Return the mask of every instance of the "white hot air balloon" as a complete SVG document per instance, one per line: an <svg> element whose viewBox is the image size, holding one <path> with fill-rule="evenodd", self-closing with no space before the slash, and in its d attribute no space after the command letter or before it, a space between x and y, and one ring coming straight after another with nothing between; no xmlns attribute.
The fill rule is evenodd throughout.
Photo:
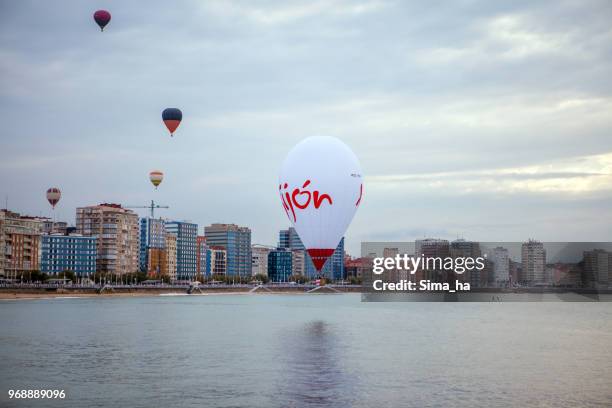
<svg viewBox="0 0 612 408"><path fill-rule="evenodd" d="M317 270L321 270L327 260L333 253L347 229L361 201L363 192L363 180L358 159L349 147L337 138L329 137L309 137L297 144L288 154L281 168L279 179L279 192L284 210L299 235Z"/></svg>

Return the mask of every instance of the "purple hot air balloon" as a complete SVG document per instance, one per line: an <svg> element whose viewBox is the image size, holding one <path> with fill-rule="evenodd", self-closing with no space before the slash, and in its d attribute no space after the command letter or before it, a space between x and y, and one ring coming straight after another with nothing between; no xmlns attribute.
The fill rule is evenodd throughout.
<svg viewBox="0 0 612 408"><path fill-rule="evenodd" d="M96 23L100 26L102 32L104 30L105 26L109 23L111 19L111 15L108 11L104 10L99 10L95 12L93 16Z"/></svg>

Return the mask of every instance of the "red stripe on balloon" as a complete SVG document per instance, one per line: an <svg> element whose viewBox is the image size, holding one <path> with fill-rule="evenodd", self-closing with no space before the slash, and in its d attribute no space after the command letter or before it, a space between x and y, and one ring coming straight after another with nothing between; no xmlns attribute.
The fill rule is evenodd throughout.
<svg viewBox="0 0 612 408"><path fill-rule="evenodd" d="M311 258L316 269L319 271L323 268L328 258L333 255L335 249L306 249Z"/></svg>
<svg viewBox="0 0 612 408"><path fill-rule="evenodd" d="M177 128L179 126L180 122L179 120L164 120L164 122L170 133L174 133L174 132Z"/></svg>

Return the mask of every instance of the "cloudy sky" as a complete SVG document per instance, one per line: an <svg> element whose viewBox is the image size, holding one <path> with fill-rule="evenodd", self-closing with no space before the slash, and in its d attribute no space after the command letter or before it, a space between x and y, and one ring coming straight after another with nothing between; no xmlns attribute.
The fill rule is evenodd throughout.
<svg viewBox="0 0 612 408"><path fill-rule="evenodd" d="M531 237L546 241L598 241L612 239L612 2L608 1L485 1L427 2L347 0L261 2L247 1L139 1L0 2L0 110L3 124L0 140L0 193L13 210L34 215L52 214L43 196L49 186L58 186L64 194L56 215L73 223L75 207L105 202L142 206L152 199L172 207L157 214L199 223L232 222L253 228L253 242L275 244L278 230L288 225L276 192L278 169L288 150L301 139L313 135L334 135L350 145L361 161L366 180L364 201L347 234L347 248L356 255L361 240L411 240L425 236L511 242ZM159 115L165 107L181 107L185 117L173 140L169 137ZM114 17L103 34L92 21L92 13L98 8L108 9ZM148 171L161 169L167 174L158 192L148 183Z"/></svg>

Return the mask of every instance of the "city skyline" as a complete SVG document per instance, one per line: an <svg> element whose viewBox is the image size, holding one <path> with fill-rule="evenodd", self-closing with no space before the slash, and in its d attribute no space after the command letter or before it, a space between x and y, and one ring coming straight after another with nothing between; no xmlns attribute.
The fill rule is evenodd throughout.
<svg viewBox="0 0 612 408"><path fill-rule="evenodd" d="M140 218L132 211L115 204L104 203L99 205L77 208L77 227L68 227L66 222L28 216L0 209L0 279L42 280L49 282L70 280L91 285L90 277L96 277L101 282L102 276L134 282L152 278L171 283L215 280L222 277L224 282L241 283L250 279L278 282L301 282L323 276L333 282L367 283L369 274L381 272L380 267L383 262L391 280L403 279L445 281L455 259L459 269L454 270L462 280L475 288L560 287L607 289L612 275L611 242L569 243L544 243L531 238L521 243L488 243L459 239L452 241L436 238L418 239L411 243L362 242L362 252L360 258L352 257L344 251L344 237L321 271L315 272L313 262L294 229L280 230L278 245L274 247L251 243L251 229L234 224L214 224L204 227L205 235L198 235L198 224L148 218ZM414 261L409 275L403 267L388 267L386 261L400 262L398 258L428 259L423 263ZM520 263L511 256L520 244ZM430 265L431 258L440 263ZM550 249L552 259L547 256Z"/></svg>
<svg viewBox="0 0 612 408"><path fill-rule="evenodd" d="M311 135L335 135L349 145L360 159L365 176L363 205L346 234L348 252L357 253L360 241L407 240L428 236L451 238L459 234L482 241L519 240L531 234L545 241L606 241L612 228L612 138L612 96L607 74L612 68L608 48L612 8L603 1L496 4L485 2L437 6L366 0L362 1L292 2L279 7L265 3L256 5L235 2L180 4L170 13L164 2L149 2L146 20L139 5L108 1L107 8L114 10L110 29L102 33L91 21L92 6L83 2L60 8L50 3L9 3L2 5L0 104L8 120L0 154L0 200L8 196L8 208L32 215L53 216L43 196L48 187L59 187L64 195L55 212L59 219L69 219L78 206L106 202L143 206L152 199L171 208L159 213L203 225L219 222L247 225L254 231L253 242L272 243L277 231L288 226L275 188L283 156L299 141ZM167 106L181 106L184 120L171 140L159 117ZM147 180L152 169L161 169L166 177L156 192Z"/></svg>

